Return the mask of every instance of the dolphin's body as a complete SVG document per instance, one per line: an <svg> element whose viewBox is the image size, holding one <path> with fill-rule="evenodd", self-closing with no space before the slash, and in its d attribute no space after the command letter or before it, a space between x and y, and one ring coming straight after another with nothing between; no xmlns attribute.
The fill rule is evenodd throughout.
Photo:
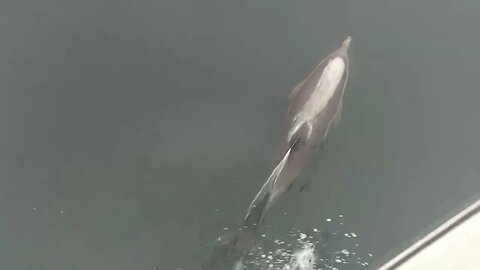
<svg viewBox="0 0 480 270"><path fill-rule="evenodd" d="M241 263L246 255L252 251L255 245L255 238L257 230L262 223L266 213L278 199L291 185L300 173L319 144L323 143L331 126L338 123L341 115L344 90L348 78L349 62L347 52L352 38L347 37L340 48L333 52L321 61L313 71L301 82L294 88L290 96L290 106L288 112L288 130L282 146L284 155L250 205L247 214L240 230L220 236L214 243L214 251L211 257L200 269L205 270L230 269L232 264Z"/></svg>
<svg viewBox="0 0 480 270"><path fill-rule="evenodd" d="M256 227L261 224L266 213L278 199L293 183L309 160L311 155L326 138L331 127L339 123L342 111L343 96L348 76L349 67L348 50L352 38L347 37L343 42L340 48L325 57L309 75L293 89L290 95L290 105L287 116L288 130L283 144L284 156L253 200L250 206L245 219L245 225Z"/></svg>

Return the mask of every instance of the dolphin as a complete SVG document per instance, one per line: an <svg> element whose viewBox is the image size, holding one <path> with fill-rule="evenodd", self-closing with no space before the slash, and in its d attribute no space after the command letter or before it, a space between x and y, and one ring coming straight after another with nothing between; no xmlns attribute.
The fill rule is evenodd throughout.
<svg viewBox="0 0 480 270"><path fill-rule="evenodd" d="M290 104L287 115L287 123L288 131L282 143L282 148L285 154L255 197L251 203L244 221L244 225L252 227L254 231L262 224L265 215L282 194L289 189L302 170L309 162L313 153L322 146L331 128L339 123L342 113L344 92L348 77L349 65L348 50L352 40L349 35L337 50L331 53L322 60L307 77L295 86L289 97Z"/></svg>
<svg viewBox="0 0 480 270"><path fill-rule="evenodd" d="M324 142L331 127L338 124L341 116L344 90L347 81L349 68L348 51L351 41L351 37L347 37L339 48L324 58L310 74L293 89L289 97L290 103L287 115L287 123L288 131L282 143L282 150L283 156L251 203L241 227L236 231L220 236L214 243L214 249L211 256L202 266L201 270L233 269L242 268L237 266L241 265L244 259L249 253L254 252L256 232L263 223L266 214L272 206L291 185L299 175L304 167L309 163L310 157Z"/></svg>

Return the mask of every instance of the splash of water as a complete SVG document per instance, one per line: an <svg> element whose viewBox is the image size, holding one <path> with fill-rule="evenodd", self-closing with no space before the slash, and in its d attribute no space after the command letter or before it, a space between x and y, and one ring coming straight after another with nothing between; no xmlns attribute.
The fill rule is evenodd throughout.
<svg viewBox="0 0 480 270"><path fill-rule="evenodd" d="M310 244L305 244L303 248L295 251L293 254L292 258L288 264L285 264L282 270L315 270L316 262L316 255L314 251L314 247L315 248L313 244L309 243Z"/></svg>
<svg viewBox="0 0 480 270"><path fill-rule="evenodd" d="M368 252L367 260L360 255L359 246L359 237L357 233L351 231L347 232L338 231L328 232L317 228L307 231L292 229L289 234L285 239L272 239L265 234L261 235L261 243L244 261L240 268L232 268L235 270L328 270L355 269L365 269L374 255ZM336 221L338 226L343 224L342 219L329 218L327 222L332 223ZM331 243L336 242L335 248Z"/></svg>

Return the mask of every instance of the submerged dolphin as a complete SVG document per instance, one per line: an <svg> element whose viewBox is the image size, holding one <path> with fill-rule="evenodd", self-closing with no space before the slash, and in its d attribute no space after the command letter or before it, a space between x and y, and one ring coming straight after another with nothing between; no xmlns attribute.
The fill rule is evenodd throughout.
<svg viewBox="0 0 480 270"><path fill-rule="evenodd" d="M290 95L290 105L287 116L288 126L288 131L284 140L283 147L285 155L273 171L250 205L245 219L244 224L255 228L263 223L265 215L271 207L278 199L293 183L309 160L312 154L326 138L331 127L339 123L341 117L344 91L348 77L349 67L348 51L351 41L351 37L347 37L339 48L324 58L310 74L293 89Z"/></svg>
<svg viewBox="0 0 480 270"><path fill-rule="evenodd" d="M308 162L311 155L327 136L329 129L340 120L344 90L348 78L349 62L347 52L352 39L348 36L343 42L342 46L322 60L312 72L301 82L295 87L290 95L290 106L288 112L288 131L283 143L283 151L284 155L250 205L242 227L237 231L223 235L215 241L212 256L202 265L201 270L231 269L232 265L240 266L244 257L253 250L257 231L269 209L291 185Z"/></svg>

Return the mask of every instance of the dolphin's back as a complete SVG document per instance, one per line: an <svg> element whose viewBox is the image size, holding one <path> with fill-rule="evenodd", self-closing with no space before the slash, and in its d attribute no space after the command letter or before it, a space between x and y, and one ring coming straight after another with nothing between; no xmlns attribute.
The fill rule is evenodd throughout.
<svg viewBox="0 0 480 270"><path fill-rule="evenodd" d="M318 140L318 138L324 139L334 119L336 123L340 118L341 111L343 106L343 95L348 76L349 64L348 55L341 48L332 53L321 61L313 71L306 77L292 94L289 109L287 116L288 130L291 131L295 128L297 118L306 110L316 109L314 123L315 130L312 130L316 136L309 136ZM333 61L341 61L344 67L342 71L341 77L334 90L330 88L319 89L319 82L323 75L327 66ZM323 97L328 97L328 100L315 99L315 97ZM291 144L291 138L287 136L286 144ZM327 91L331 91L331 93L324 93ZM306 135L297 135L297 137Z"/></svg>

